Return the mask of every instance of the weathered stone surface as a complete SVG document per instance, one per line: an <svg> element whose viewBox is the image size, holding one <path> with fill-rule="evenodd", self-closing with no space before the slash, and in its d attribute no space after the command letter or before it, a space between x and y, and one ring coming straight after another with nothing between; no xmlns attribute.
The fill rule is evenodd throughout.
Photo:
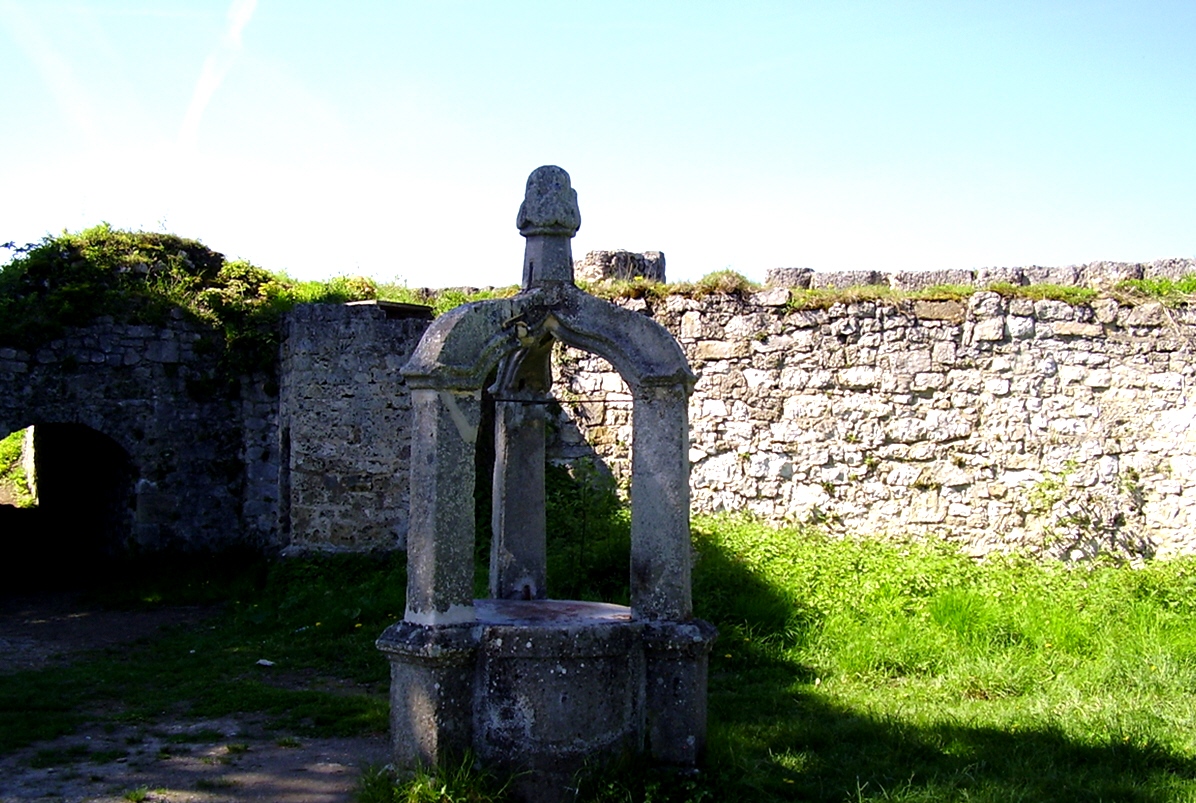
<svg viewBox="0 0 1196 803"><path fill-rule="evenodd" d="M811 274L809 287L817 289L841 289L853 287L888 284L887 280L881 272L866 270L852 271L818 272Z"/></svg>
<svg viewBox="0 0 1196 803"><path fill-rule="evenodd" d="M1112 287L1121 281L1143 278L1144 268L1143 264L1102 261L1083 265L1080 271L1080 279L1082 283L1090 287Z"/></svg>
<svg viewBox="0 0 1196 803"><path fill-rule="evenodd" d="M1095 337L1101 335L1103 331L1103 327L1097 323L1085 323L1070 321L1060 321L1051 325L1051 329L1056 336L1081 337Z"/></svg>
<svg viewBox="0 0 1196 803"><path fill-rule="evenodd" d="M1108 297L1085 307L976 293L960 325L881 305L771 315L757 332L719 341L691 337L682 341L699 376L691 404L691 494L697 511L746 510L776 522L807 518L859 533L948 537L975 552L1024 547L1063 557L1104 548L1139 555L1196 552L1196 473L1173 468L1196 464L1196 429L1174 423L1196 415L1186 390L1196 378L1196 357L1170 341L1196 342L1196 324L1183 309L1166 310L1151 303L1129 308ZM746 301L711 296L696 310L658 304L653 315L672 330L700 331L705 338L769 308ZM557 393L586 395L593 416L593 389L609 366L565 356L558 368ZM610 442L594 448L617 476L627 476L627 443ZM1052 482L1067 488L1057 507L1034 507ZM1067 510L1068 503L1103 512L1085 528ZM550 455L568 456L559 446L550 443ZM587 423L565 417L585 434ZM878 329L878 346L864 346Z"/></svg>
<svg viewBox="0 0 1196 803"><path fill-rule="evenodd" d="M789 303L791 296L788 287L780 286L775 286L767 290L757 293L752 296L752 303L765 307L782 307Z"/></svg>
<svg viewBox="0 0 1196 803"><path fill-rule="evenodd" d="M399 369L430 322L430 312L369 303L344 305L301 305L290 312L285 320L280 351L279 431L283 461L278 485L287 513L281 517L281 536L291 551L389 549L405 546L408 523L408 470L411 429L411 398Z"/></svg>
<svg viewBox="0 0 1196 803"><path fill-rule="evenodd" d="M40 346L34 354L12 347L0 349L0 436L36 424L37 441L54 453L51 462L67 467L65 474L43 466L45 499L40 512L59 517L66 536L55 544L64 553L107 555L162 550L201 551L248 545L268 551L279 549L277 402L269 375L247 376L235 384L221 380L217 352L206 341L212 333L171 315L160 327L123 325L105 317ZM95 442L111 462L89 468L95 474L71 480L90 487L55 491L55 476L68 477L70 462L84 462L84 454L69 455L54 448L60 432L81 444ZM95 495L100 486L109 487L103 498Z"/></svg>
<svg viewBox="0 0 1196 803"><path fill-rule="evenodd" d="M638 277L654 282L666 282L666 264L665 255L658 251L649 251L642 253L635 253L622 250L614 251L592 251L574 264L575 277L578 281L595 282L610 280L630 280Z"/></svg>
<svg viewBox="0 0 1196 803"><path fill-rule="evenodd" d="M949 285L970 286L975 283L975 275L973 271L967 270L931 270L925 271L897 272L889 275L889 284L893 289L907 291L914 291L940 285Z"/></svg>
<svg viewBox="0 0 1196 803"><path fill-rule="evenodd" d="M983 288L998 284L1011 284L1017 286L1027 284L1024 270L1019 267L988 267L975 270L975 283L977 287Z"/></svg>
<svg viewBox="0 0 1196 803"><path fill-rule="evenodd" d="M814 272L811 268L785 267L770 269L767 273L765 285L775 288L795 288L806 289L810 287L811 278Z"/></svg>
<svg viewBox="0 0 1196 803"><path fill-rule="evenodd" d="M1175 280L1179 279L1186 275L1196 273L1196 259L1175 258L1158 260L1143 267L1143 278L1150 279L1165 278Z"/></svg>
<svg viewBox="0 0 1196 803"><path fill-rule="evenodd" d="M571 187L569 176L563 169L555 166L544 166L534 171L528 178L524 200L519 209L517 217L517 228L524 237L540 235L561 235L572 237L580 227L581 219L576 193Z"/></svg>
<svg viewBox="0 0 1196 803"><path fill-rule="evenodd" d="M917 318L925 320L938 320L949 321L953 323L960 323L964 320L966 313L966 307L958 301L943 301L915 300L913 306L914 314Z"/></svg>
<svg viewBox="0 0 1196 803"><path fill-rule="evenodd" d="M1022 269L1027 283L1031 285L1048 284L1062 286L1074 286L1080 281L1080 270L1077 266L1055 267L1043 267L1035 266Z"/></svg>

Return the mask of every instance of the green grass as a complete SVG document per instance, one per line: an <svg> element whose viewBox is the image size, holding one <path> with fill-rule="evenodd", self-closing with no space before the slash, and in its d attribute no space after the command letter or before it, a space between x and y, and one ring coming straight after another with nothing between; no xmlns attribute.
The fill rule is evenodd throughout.
<svg viewBox="0 0 1196 803"><path fill-rule="evenodd" d="M1118 284L1117 289L1134 297L1159 300L1171 306L1190 303L1196 296L1196 274L1187 274L1178 279L1161 278L1136 280L1127 280Z"/></svg>
<svg viewBox="0 0 1196 803"><path fill-rule="evenodd" d="M221 382L232 382L245 373L272 372L279 344L281 315L299 303L333 303L377 299L430 305L437 315L466 302L515 295L519 287L423 289L361 277L340 276L323 282L305 282L240 261L230 261L197 241L163 233L118 230L104 223L79 232L66 232L13 250L13 259L0 267L0 344L31 350L71 328L89 324L102 315L130 323L160 324L178 312L210 330L210 338L197 346L217 353L220 374L195 381L195 392L209 392ZM605 298L664 298L672 294L698 298L714 295L744 296L762 288L736 272L723 269L695 281L664 284L642 280L598 283L585 288ZM792 291L788 310L827 308L835 304L868 301L896 304L913 299L966 299L977 287L946 285L913 292L901 292L882 286ZM1122 282L1113 294L1127 305L1157 298L1169 304L1189 303L1196 289L1196 277ZM1089 304L1099 293L1084 287L996 284L986 288L1010 297L1059 300L1072 304Z"/></svg>
<svg viewBox="0 0 1196 803"><path fill-rule="evenodd" d="M1196 800L1196 701L1196 637L1189 626L1196 609L1196 563L1188 560L1131 569L1104 565L1072 567L1011 556L977 562L946 546L832 539L810 531L775 531L749 522L703 520L696 527L701 558L694 579L699 613L721 625L711 662L711 784L717 799L914 800Z"/></svg>
<svg viewBox="0 0 1196 803"><path fill-rule="evenodd" d="M445 767L431 770L419 769L412 773L401 775L388 768L365 767L358 784L357 803L480 803L498 803L509 800L508 792L509 780L497 778L483 769L475 766L471 756L467 755Z"/></svg>
<svg viewBox="0 0 1196 803"><path fill-rule="evenodd" d="M0 487L8 488L8 493L15 501L15 506L25 508L34 506L36 501L31 492L22 461L23 457L23 447L26 431L22 429L11 433L0 439Z"/></svg>
<svg viewBox="0 0 1196 803"><path fill-rule="evenodd" d="M141 803L149 798L149 791L148 787L143 785L126 791L123 795L123 799L135 803Z"/></svg>
<svg viewBox="0 0 1196 803"><path fill-rule="evenodd" d="M610 801L1159 801L1196 799L1196 560L1149 562L1136 569L1100 563L1063 565L1013 555L977 561L944 544L892 543L830 537L809 529L776 530L741 518L698 518L694 524L696 611L721 629L710 662L708 765L695 777L639 766L601 768L579 781L582 801ZM7 750L77 728L82 722L145 723L248 712L261 713L286 733L321 735L370 733L385 730L386 663L372 645L379 632L403 613L403 560L341 556L291 560L221 577L208 566L209 584L172 581L182 599L225 597L224 610L204 625L167 634L147 643L101 652L86 663L0 677L0 749ZM625 594L626 517L595 478L553 474L553 521L573 520L573 530L550 547L554 571L583 575L569 580L585 596L615 597ZM503 799L503 779L487 778L466 763L400 780L378 769L366 774L361 787L363 801ZM172 601L169 589L140 590L125 577L122 592L107 591L112 604L161 604ZM77 755L44 754L45 762L111 760L79 750ZM319 691L328 679L359 683L360 693ZM277 662L270 668L256 666L259 657Z"/></svg>
<svg viewBox="0 0 1196 803"><path fill-rule="evenodd" d="M720 637L711 656L709 749L706 769L694 778L640 765L601 768L578 781L584 801L1141 801L1196 800L1196 635L1196 559L1148 563L1137 569L1105 563L1063 565L1014 555L977 561L942 543L891 543L830 537L808 528L776 530L743 518L699 518L694 522L696 613L718 624ZM451 803L493 793L492 779L474 778L458 765L406 779L375 772L362 783L366 803L431 799ZM617 513L591 514L589 548L595 554L624 543ZM578 532L551 550L566 570L580 541ZM609 566L598 560L581 567L611 583ZM566 518L577 518L578 501L556 494ZM440 797L421 797L429 787L444 792Z"/></svg>
<svg viewBox="0 0 1196 803"><path fill-rule="evenodd" d="M277 563L263 574L257 567L236 571L246 563L239 555L223 578L209 565L198 565L217 580L183 581L184 570L163 571L164 581L174 580L174 590L147 581L145 591L129 587L124 577L113 588L93 589L92 596L116 606L165 604L224 598L223 610L199 627L179 628L149 642L105 650L75 664L0 676L0 752L71 732L86 722L143 723L250 712L265 713L272 726L303 735L351 735L384 731L387 727L386 690L388 668L372 644L383 628L402 616L405 575L401 557L342 556L315 560L296 559ZM321 691L329 680L354 682L361 691ZM275 662L271 668L256 665L262 657ZM193 741L195 736L182 735L180 741Z"/></svg>

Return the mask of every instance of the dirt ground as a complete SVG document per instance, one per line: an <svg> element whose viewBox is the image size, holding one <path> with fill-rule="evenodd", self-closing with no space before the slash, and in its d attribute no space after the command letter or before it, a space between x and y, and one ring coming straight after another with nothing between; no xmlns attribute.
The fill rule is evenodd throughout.
<svg viewBox="0 0 1196 803"><path fill-rule="evenodd" d="M260 720L251 717L118 727L92 728L0 756L0 803L120 803L131 799L158 803L228 803L232 801L274 801L278 803L349 803L361 766L386 763L388 750L385 738L325 739L296 738L263 728ZM81 605L74 594L60 594L0 600L0 674L78 660L85 650L135 641L153 634L162 626L198 623L213 612L202 608L174 608L145 612L100 610Z"/></svg>

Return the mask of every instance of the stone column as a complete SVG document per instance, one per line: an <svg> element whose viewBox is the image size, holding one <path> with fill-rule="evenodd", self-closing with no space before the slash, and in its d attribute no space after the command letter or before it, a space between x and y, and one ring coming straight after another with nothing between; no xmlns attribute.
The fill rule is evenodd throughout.
<svg viewBox="0 0 1196 803"><path fill-rule="evenodd" d="M475 618L473 603L475 447L480 417L480 393L422 387L412 388L413 426L410 468L411 515L408 537L408 584L405 621L422 625L452 625L472 622Z"/></svg>
<svg viewBox="0 0 1196 803"><path fill-rule="evenodd" d="M401 621L387 629L377 641L377 647L387 655L391 665L391 733L394 762L399 767L431 766L461 755L471 748L473 739L474 681L478 636L472 626L429 627Z"/></svg>
<svg viewBox="0 0 1196 803"><path fill-rule="evenodd" d="M492 544L490 566L490 596L497 599L546 599L545 420L543 397L539 394L523 394L518 397L510 394L495 401L495 458L493 480Z"/></svg>
<svg viewBox="0 0 1196 803"><path fill-rule="evenodd" d="M632 515L631 536L631 606L635 616L642 619L684 621L692 617L691 552L689 525L689 438L687 393L682 385L640 387L634 399L631 498Z"/></svg>
<svg viewBox="0 0 1196 803"><path fill-rule="evenodd" d="M707 717L708 655L718 633L714 626L702 620L693 619L687 622L649 622L644 639L646 676L645 687L646 738L651 755L657 761L678 766L695 766L703 760L705 749Z"/></svg>

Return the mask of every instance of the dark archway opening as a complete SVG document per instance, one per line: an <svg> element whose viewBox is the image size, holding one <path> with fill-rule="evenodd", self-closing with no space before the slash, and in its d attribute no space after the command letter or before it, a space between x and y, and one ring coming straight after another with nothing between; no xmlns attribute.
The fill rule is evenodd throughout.
<svg viewBox="0 0 1196 803"><path fill-rule="evenodd" d="M0 537L4 558L0 574L8 591L29 591L89 585L113 563L129 555L134 513L136 472L129 454L112 439L82 424L35 424L32 434L33 472L36 477L36 506L21 508L10 505L0 509Z"/></svg>

